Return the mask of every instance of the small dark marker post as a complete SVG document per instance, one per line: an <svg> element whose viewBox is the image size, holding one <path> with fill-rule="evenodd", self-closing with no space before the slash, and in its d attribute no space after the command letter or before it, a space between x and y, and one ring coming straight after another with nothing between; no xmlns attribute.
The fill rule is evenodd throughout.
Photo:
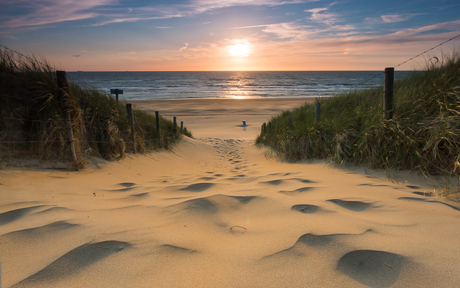
<svg viewBox="0 0 460 288"><path fill-rule="evenodd" d="M321 104L318 101L316 104L316 122L319 123L320 121L321 112L320 109Z"/></svg>
<svg viewBox="0 0 460 288"><path fill-rule="evenodd" d="M183 121L181 121L181 132L183 129Z"/></svg>
<svg viewBox="0 0 460 288"><path fill-rule="evenodd" d="M111 89L110 92L111 94L115 94L116 96L116 101L118 104L119 98L119 94L123 94L123 90L121 89Z"/></svg>
<svg viewBox="0 0 460 288"><path fill-rule="evenodd" d="M266 133L266 127L267 127L266 123L263 123L263 132Z"/></svg>
<svg viewBox="0 0 460 288"><path fill-rule="evenodd" d="M127 111L128 117L130 121L132 134L133 148L133 152L136 153L135 133L134 128L134 121L132 109L132 104L126 104Z"/></svg>
<svg viewBox="0 0 460 288"><path fill-rule="evenodd" d="M390 67L389 68L385 68L384 73L384 118L387 120L392 119L393 115L393 94L394 72L394 68Z"/></svg>
<svg viewBox="0 0 460 288"><path fill-rule="evenodd" d="M271 131L271 127L272 125L270 121L268 123L268 131Z"/></svg>

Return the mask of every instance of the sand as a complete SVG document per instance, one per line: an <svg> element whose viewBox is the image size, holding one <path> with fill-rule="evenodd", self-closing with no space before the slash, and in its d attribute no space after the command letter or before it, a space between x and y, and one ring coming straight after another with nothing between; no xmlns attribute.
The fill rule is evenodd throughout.
<svg viewBox="0 0 460 288"><path fill-rule="evenodd" d="M51 170L11 169L0 170L0 255L2 287L457 287L460 282L460 210L432 194L434 184L409 173L401 173L397 182L388 181L383 171L365 171L361 168L342 168L328 165L323 161L308 163L284 163L266 156L268 151L253 146L261 124L283 109L294 107L312 99L260 100L195 100L139 101L134 105L150 111L158 110L166 117L177 116L194 135L194 139L185 138L171 151L161 151L143 155L128 155L125 159L110 162L94 159L90 168L77 172ZM248 127L242 127L242 119L247 121Z"/></svg>

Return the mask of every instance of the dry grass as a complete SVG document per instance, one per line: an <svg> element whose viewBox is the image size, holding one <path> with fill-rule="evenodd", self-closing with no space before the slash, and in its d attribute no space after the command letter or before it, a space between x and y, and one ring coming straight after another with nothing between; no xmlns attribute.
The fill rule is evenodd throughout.
<svg viewBox="0 0 460 288"><path fill-rule="evenodd" d="M0 100L2 104L0 110L0 156L2 160L9 160L17 158L36 158L43 161L54 160L69 162L70 158L68 135L69 127L63 116L59 99L55 68L43 60L14 53L3 47L0 51ZM123 157L124 153L133 151L133 145L129 121L124 103L118 103L108 94L91 88L83 87L70 83L70 109L78 161L77 166L81 166L87 157L95 156L110 159L114 157ZM160 117L161 140L158 136L155 116L135 109L134 113L135 123L135 144L137 152L144 152L162 148L167 149L183 135L192 136L186 129L173 133L173 123Z"/></svg>
<svg viewBox="0 0 460 288"><path fill-rule="evenodd" d="M321 105L321 123L315 123L315 105L305 105L291 111L286 111L271 119L272 127L280 127L259 135L256 142L272 147L282 157L290 161L327 158L336 163L348 162L365 165L370 168L381 168L389 170L415 170L425 175L460 176L460 54L454 53L449 57L445 57L440 63L427 65L426 71L414 72L410 77L394 83L394 115L392 120L385 120L383 116L383 86L378 88L352 92L325 99L319 98ZM292 122L291 128L287 126L288 116Z"/></svg>

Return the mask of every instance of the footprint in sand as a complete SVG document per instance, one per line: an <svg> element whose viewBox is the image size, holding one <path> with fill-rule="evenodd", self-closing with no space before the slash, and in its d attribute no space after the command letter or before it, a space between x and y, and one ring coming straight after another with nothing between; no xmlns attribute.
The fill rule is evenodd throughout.
<svg viewBox="0 0 460 288"><path fill-rule="evenodd" d="M304 204L298 204L300 205L295 205L291 207L292 212L293 211L297 211L306 214L311 214L317 212L319 209L319 207L314 205Z"/></svg>
<svg viewBox="0 0 460 288"><path fill-rule="evenodd" d="M371 287L388 287L395 283L399 276L401 269L404 265L405 259L403 256L383 251L367 250L355 250L346 254L340 258L337 264L337 269L356 281L364 285Z"/></svg>
<svg viewBox="0 0 460 288"><path fill-rule="evenodd" d="M315 188L313 187L304 187L291 191L285 191L283 190L278 192L289 196L298 196L305 192L309 191Z"/></svg>
<svg viewBox="0 0 460 288"><path fill-rule="evenodd" d="M287 257L288 259L292 259L292 256L296 256L296 258L300 256L306 256L312 248L321 249L331 244L336 245L341 238L359 236L372 231L373 230L367 230L360 234L332 234L318 235L310 233L305 234L299 237L295 244L289 248L264 257L263 259L275 258L281 259Z"/></svg>
<svg viewBox="0 0 460 288"><path fill-rule="evenodd" d="M430 200L424 198L408 197L400 197L399 200L404 200L415 201L429 203L435 203L444 205L458 211L460 211L460 208L454 206L440 201Z"/></svg>
<svg viewBox="0 0 460 288"><path fill-rule="evenodd" d="M202 182L204 183L198 183L192 184L178 190L193 192L201 192L205 191L209 189L215 185L214 183Z"/></svg>
<svg viewBox="0 0 460 288"><path fill-rule="evenodd" d="M360 201L352 201L337 199L329 199L331 200L326 200L328 201L338 205L339 206L346 209L353 211L359 212L364 211L369 208L373 206L373 205L374 204Z"/></svg>

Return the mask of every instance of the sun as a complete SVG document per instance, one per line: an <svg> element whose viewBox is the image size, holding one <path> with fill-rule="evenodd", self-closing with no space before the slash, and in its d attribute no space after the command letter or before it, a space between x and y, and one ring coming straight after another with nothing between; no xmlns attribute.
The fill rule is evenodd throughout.
<svg viewBox="0 0 460 288"><path fill-rule="evenodd" d="M249 56L250 49L249 47L249 43L245 42L246 43L242 43L234 45L228 47L229 49L230 54L233 56Z"/></svg>

